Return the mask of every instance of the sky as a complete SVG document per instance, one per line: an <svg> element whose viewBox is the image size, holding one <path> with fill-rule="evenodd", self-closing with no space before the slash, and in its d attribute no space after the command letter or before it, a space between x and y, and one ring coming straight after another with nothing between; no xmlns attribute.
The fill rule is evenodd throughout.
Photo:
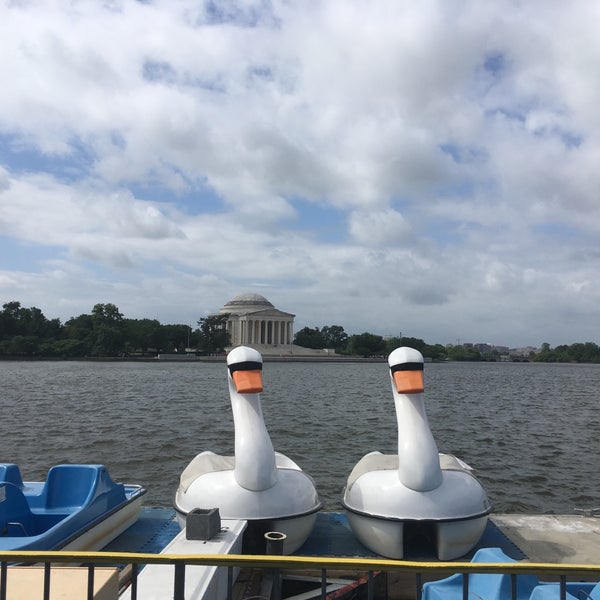
<svg viewBox="0 0 600 600"><path fill-rule="evenodd" d="M340 325L349 333L414 336L430 343L487 343L515 347L600 342L600 3L587 0L419 0L204 0L0 0L0 304L17 301L62 321L91 312L95 303L114 303L125 317L193 325L240 293L260 293L281 310L295 314L295 329Z"/></svg>

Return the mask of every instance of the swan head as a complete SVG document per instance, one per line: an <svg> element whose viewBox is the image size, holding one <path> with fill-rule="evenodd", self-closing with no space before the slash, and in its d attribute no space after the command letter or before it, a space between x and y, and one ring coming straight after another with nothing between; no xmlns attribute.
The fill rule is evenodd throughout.
<svg viewBox="0 0 600 600"><path fill-rule="evenodd" d="M408 347L400 347L393 351L388 358L388 362L390 369L390 374L394 391L399 394L418 394L424 392L424 385L423 370L424 360L422 354L415 349Z"/></svg>
<svg viewBox="0 0 600 600"><path fill-rule="evenodd" d="M238 394L257 394L263 392L262 371L263 360L260 353L251 347L239 346L230 351L227 357L228 372L230 384Z"/></svg>

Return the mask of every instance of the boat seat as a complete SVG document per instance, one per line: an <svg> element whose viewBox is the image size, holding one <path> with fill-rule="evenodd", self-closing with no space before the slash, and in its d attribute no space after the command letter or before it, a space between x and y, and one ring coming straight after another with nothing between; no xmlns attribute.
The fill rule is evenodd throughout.
<svg viewBox="0 0 600 600"><path fill-rule="evenodd" d="M50 510L58 510L86 505L93 499L98 483L106 469L103 465L66 464L53 466L49 471L42 494L45 498L45 509Z"/></svg>
<svg viewBox="0 0 600 600"><path fill-rule="evenodd" d="M600 583L584 582L566 582L566 600L600 600ZM560 600L560 585L556 582L539 584L531 593L530 600Z"/></svg>
<svg viewBox="0 0 600 600"><path fill-rule="evenodd" d="M481 574L475 573L469 575L468 583L469 599L478 600L499 600L511 598L511 580L510 575L497 574ZM456 574L438 581L428 582L423 585L422 600L462 600L463 596L462 589L464 577L460 574ZM475 563L498 563L517 562L498 548L482 548L476 552L471 561ZM530 575L517 575L516 600L528 600L535 587L539 585L537 577Z"/></svg>
<svg viewBox="0 0 600 600"><path fill-rule="evenodd" d="M8 482L2 482L0 485L0 536L5 537L22 537L32 535L35 530L34 516L31 511L28 502L20 488L15 484Z"/></svg>
<svg viewBox="0 0 600 600"><path fill-rule="evenodd" d="M9 463L0 463L0 482L9 482L14 484L21 488L23 487L23 483L21 474L19 468L17 464Z"/></svg>

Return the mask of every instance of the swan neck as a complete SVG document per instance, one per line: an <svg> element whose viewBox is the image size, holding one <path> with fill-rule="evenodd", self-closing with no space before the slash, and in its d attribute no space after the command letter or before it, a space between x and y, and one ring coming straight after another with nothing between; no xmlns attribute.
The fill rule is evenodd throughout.
<svg viewBox="0 0 600 600"><path fill-rule="evenodd" d="M398 476L403 485L413 490L423 492L437 488L442 482L442 474L440 466L438 448L430 429L424 405L422 394L399 394L394 392L398 429L398 453L399 461Z"/></svg>
<svg viewBox="0 0 600 600"><path fill-rule="evenodd" d="M275 454L272 443L264 422L259 394L239 395L230 381L230 391L235 432L235 459L234 476L239 486L252 491L261 491L271 488L277 481L277 474Z"/></svg>

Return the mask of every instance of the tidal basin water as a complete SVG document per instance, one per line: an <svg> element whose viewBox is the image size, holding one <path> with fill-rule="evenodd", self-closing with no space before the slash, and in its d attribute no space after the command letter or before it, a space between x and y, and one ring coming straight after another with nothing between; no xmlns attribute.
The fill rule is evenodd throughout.
<svg viewBox="0 0 600 600"><path fill-rule="evenodd" d="M51 465L63 462L105 463L115 480L146 485L145 506L171 506L181 471L196 454L204 450L233 455L234 435L225 363L97 362L0 362L1 399L0 462L18 462L25 480L40 480ZM574 509L600 507L600 365L505 363L434 363L425 365L425 402L430 425L440 451L455 454L475 468L496 512L573 514ZM263 412L275 449L289 456L314 478L326 510L341 510L340 497L346 478L355 463L368 451L397 452L396 422L387 363L264 363Z"/></svg>

